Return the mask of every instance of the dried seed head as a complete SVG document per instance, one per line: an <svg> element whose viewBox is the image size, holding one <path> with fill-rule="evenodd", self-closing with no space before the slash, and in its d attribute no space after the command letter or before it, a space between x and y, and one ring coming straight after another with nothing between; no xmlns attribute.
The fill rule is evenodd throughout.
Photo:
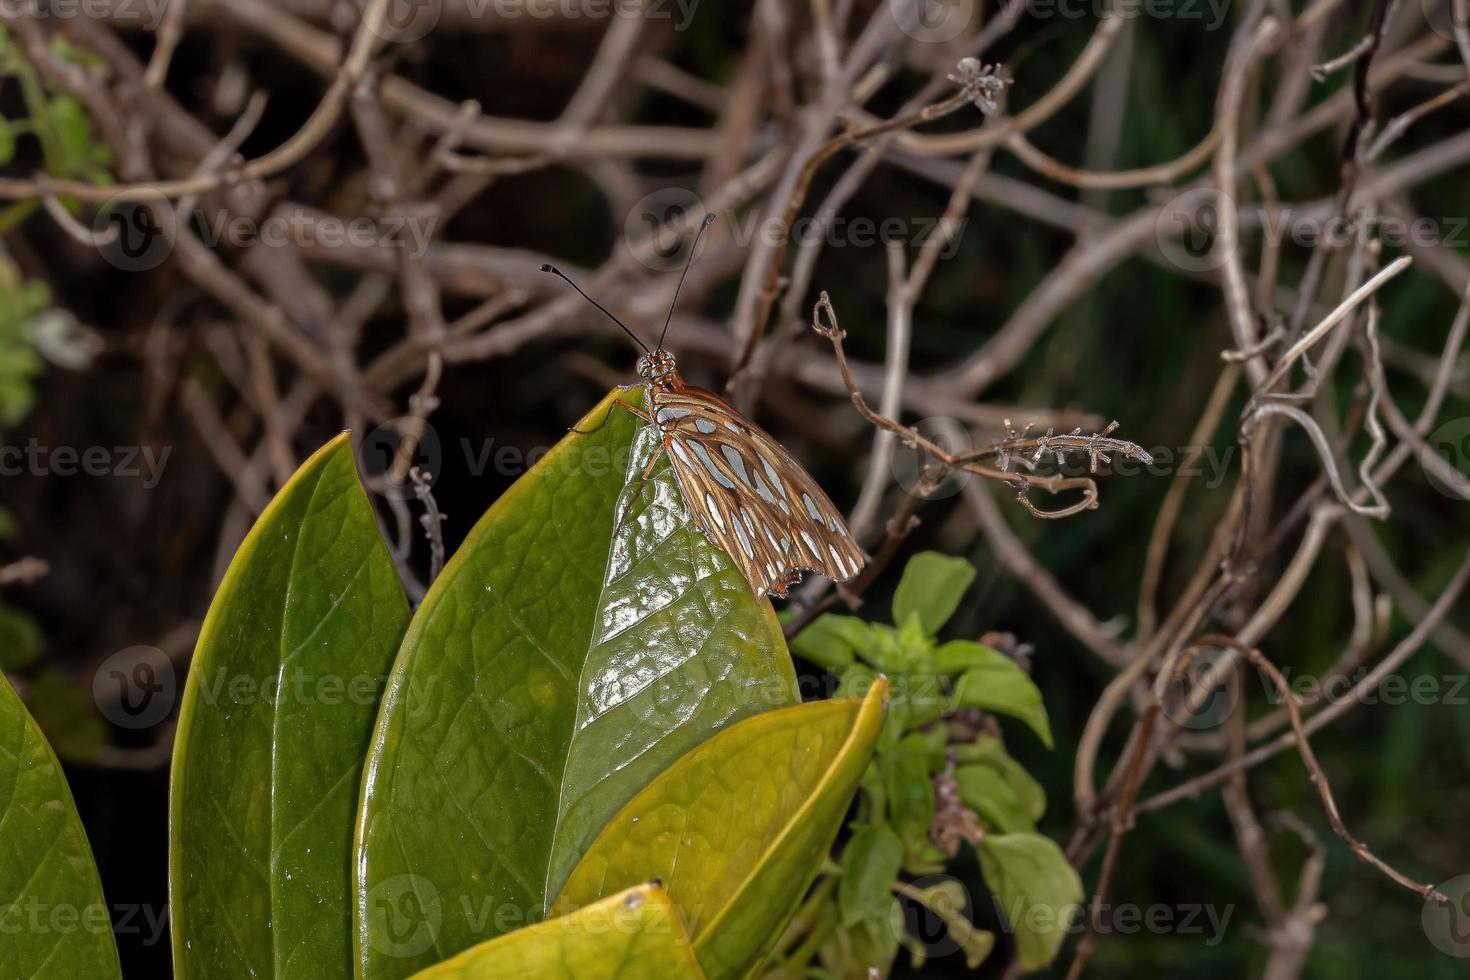
<svg viewBox="0 0 1470 980"><path fill-rule="evenodd" d="M998 109L997 97L1010 82L999 73L999 66L984 65L975 57L965 57L958 62L953 73L948 76L948 80L960 87L977 107L987 116Z"/></svg>

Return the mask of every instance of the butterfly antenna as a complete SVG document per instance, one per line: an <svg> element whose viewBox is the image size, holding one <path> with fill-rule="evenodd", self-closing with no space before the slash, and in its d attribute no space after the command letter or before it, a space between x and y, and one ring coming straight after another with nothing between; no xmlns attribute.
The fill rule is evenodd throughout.
<svg viewBox="0 0 1470 980"><path fill-rule="evenodd" d="M672 315L676 306L679 293L694 259L696 250L703 233L715 220L715 214L711 212L705 215L696 234L670 306L664 327L660 335L657 347L661 349L671 321Z"/></svg>
<svg viewBox="0 0 1470 980"><path fill-rule="evenodd" d="M552 274L562 279L581 295L585 299L603 313L623 330L646 353L652 353L640 338L617 317L585 292L579 286L560 270L551 264L541 264L540 271Z"/></svg>

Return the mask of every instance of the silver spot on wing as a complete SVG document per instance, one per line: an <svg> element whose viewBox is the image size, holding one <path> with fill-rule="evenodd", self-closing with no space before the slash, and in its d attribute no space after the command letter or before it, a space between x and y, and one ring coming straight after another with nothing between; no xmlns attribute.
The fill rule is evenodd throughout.
<svg viewBox="0 0 1470 980"><path fill-rule="evenodd" d="M723 516L712 494L706 492L705 497L706 510L715 524L719 529L721 533L726 533L726 527Z"/></svg>
<svg viewBox="0 0 1470 980"><path fill-rule="evenodd" d="M823 516L812 498L807 493L802 493L802 499L807 511L811 518L820 524L823 523Z"/></svg>
<svg viewBox="0 0 1470 980"><path fill-rule="evenodd" d="M754 559L754 550L750 539L740 521L736 520L733 524L736 536L745 555L749 559Z"/></svg>
<svg viewBox="0 0 1470 980"><path fill-rule="evenodd" d="M735 489L735 485L723 471L718 468L706 449L700 442L691 442L690 447L699 458L702 465L719 484L727 489Z"/></svg>
<svg viewBox="0 0 1470 980"><path fill-rule="evenodd" d="M739 478L747 487L754 488L749 475L746 471L744 459L736 449L725 443L721 443L720 447L724 456L736 473Z"/></svg>

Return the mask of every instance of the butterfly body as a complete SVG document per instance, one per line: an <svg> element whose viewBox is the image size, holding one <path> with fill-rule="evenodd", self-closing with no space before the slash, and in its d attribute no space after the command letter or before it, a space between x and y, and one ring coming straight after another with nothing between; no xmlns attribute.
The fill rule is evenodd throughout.
<svg viewBox="0 0 1470 980"><path fill-rule="evenodd" d="M839 582L855 577L867 558L852 538L840 513L810 475L768 434L713 392L684 383L669 352L658 348L640 358L639 371L647 397L647 413L640 413L660 434L660 447L650 464L667 454L694 525L731 557L756 593L784 596L805 570L819 572Z"/></svg>

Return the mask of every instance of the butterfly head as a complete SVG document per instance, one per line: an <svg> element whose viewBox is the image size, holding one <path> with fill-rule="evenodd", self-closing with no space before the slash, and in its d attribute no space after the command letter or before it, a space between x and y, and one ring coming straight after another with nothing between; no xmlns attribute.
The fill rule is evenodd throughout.
<svg viewBox="0 0 1470 980"><path fill-rule="evenodd" d="M665 386L670 385L678 379L674 356L666 350L659 348L641 357L638 364L638 373L645 381L655 385Z"/></svg>

